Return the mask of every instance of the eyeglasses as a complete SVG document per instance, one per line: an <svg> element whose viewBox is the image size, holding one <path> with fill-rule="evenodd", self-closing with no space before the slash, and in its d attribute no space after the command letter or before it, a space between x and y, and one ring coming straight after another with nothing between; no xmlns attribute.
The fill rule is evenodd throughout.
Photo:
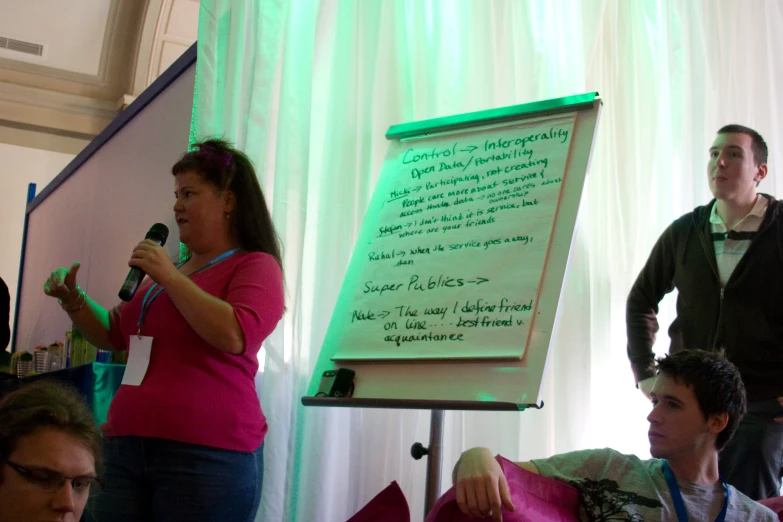
<svg viewBox="0 0 783 522"><path fill-rule="evenodd" d="M98 477L88 476L69 477L61 473L51 470L40 468L27 468L13 462L7 461L7 465L14 470L28 482L42 490L52 493L58 491L69 480L74 491L78 495L88 494L90 496L98 495L104 486L104 481Z"/></svg>

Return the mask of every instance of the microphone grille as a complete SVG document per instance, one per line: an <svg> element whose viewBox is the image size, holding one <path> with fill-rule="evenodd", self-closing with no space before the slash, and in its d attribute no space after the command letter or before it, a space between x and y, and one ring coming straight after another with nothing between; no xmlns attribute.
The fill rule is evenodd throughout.
<svg viewBox="0 0 783 522"><path fill-rule="evenodd" d="M163 246L168 238L169 230L167 226L161 223L157 223L152 226L147 234L146 238L159 242L160 245Z"/></svg>

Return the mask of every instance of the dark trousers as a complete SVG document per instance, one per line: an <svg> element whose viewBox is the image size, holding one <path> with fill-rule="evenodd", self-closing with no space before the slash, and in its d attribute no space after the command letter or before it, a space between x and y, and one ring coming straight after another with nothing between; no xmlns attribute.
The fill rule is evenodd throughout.
<svg viewBox="0 0 783 522"><path fill-rule="evenodd" d="M225 450L161 439L141 437L113 437L105 439L104 448L106 485L102 493L91 499L86 516L97 522L252 522L259 507L263 473L263 445L254 452L241 452Z"/></svg>
<svg viewBox="0 0 783 522"><path fill-rule="evenodd" d="M774 418L783 414L780 404L775 400L749 402L747 413L741 422L733 438L722 451L719 458L719 468L724 480L752 499L759 500L779 496L783 471L783 424L775 422Z"/></svg>

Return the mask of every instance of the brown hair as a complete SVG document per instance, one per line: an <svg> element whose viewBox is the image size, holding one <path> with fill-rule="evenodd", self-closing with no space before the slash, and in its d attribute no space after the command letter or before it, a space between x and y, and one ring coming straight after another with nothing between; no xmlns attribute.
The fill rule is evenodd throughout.
<svg viewBox="0 0 783 522"><path fill-rule="evenodd" d="M737 124L729 124L719 129L717 134L735 133L748 135L752 141L751 147L754 155L754 161L757 166L767 163L768 157L768 147L763 137L756 131L748 127Z"/></svg>
<svg viewBox="0 0 783 522"><path fill-rule="evenodd" d="M734 434L742 418L746 412L746 391L738 369L720 353L691 349L657 359L657 369L659 374L663 374L692 389L697 400L705 421L712 415L728 413L728 424L718 435L716 441L716 449L719 451L724 448Z"/></svg>
<svg viewBox="0 0 783 522"><path fill-rule="evenodd" d="M252 163L243 152L235 148L227 141L213 138L192 145L190 151L184 154L172 168L172 174L176 175L192 171L197 173L205 181L211 184L220 191L231 190L236 198L236 204L232 212L231 221L234 235L242 249L247 251L264 252L274 257L282 270L282 262L280 242L276 232Z"/></svg>
<svg viewBox="0 0 783 522"><path fill-rule="evenodd" d="M5 465L21 439L42 428L49 428L66 433L81 442L94 456L96 471L102 468L101 432L84 399L75 389L53 380L43 380L26 385L10 393L0 401L0 464Z"/></svg>

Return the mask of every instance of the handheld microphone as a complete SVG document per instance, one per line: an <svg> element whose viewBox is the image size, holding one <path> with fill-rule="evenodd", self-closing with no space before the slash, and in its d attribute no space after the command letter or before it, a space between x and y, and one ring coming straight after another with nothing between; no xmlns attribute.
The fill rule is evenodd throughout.
<svg viewBox="0 0 783 522"><path fill-rule="evenodd" d="M119 293L119 297L126 302L132 299L145 275L144 271L137 267L132 267L128 275L125 280ZM157 242L161 246L165 245L169 232L167 226L160 223L156 223L150 229L144 238Z"/></svg>

